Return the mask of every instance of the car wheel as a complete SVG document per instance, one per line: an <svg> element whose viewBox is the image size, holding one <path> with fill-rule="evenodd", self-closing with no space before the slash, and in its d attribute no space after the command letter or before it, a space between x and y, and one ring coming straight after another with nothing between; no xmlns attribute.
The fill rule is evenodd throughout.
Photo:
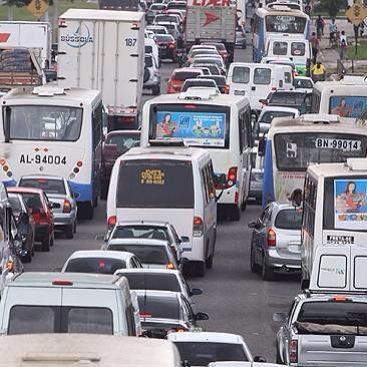
<svg viewBox="0 0 367 367"><path fill-rule="evenodd" d="M275 349L277 350L276 355L276 363L279 364L283 364L283 361L281 359L278 347Z"/></svg>
<svg viewBox="0 0 367 367"><path fill-rule="evenodd" d="M72 239L74 236L74 224L71 224L66 227L66 231L65 234L67 239Z"/></svg>
<svg viewBox="0 0 367 367"><path fill-rule="evenodd" d="M259 267L256 263L255 258L255 252L251 241L250 259L250 266L251 272L256 273L259 271Z"/></svg>
<svg viewBox="0 0 367 367"><path fill-rule="evenodd" d="M54 231L50 240L50 246L53 246L54 244Z"/></svg>
<svg viewBox="0 0 367 367"><path fill-rule="evenodd" d="M241 204L241 211L245 211L247 206L247 199L246 201L244 197L243 200Z"/></svg>
<svg viewBox="0 0 367 367"><path fill-rule="evenodd" d="M159 95L160 93L160 87L159 85L155 85L154 87L153 85L152 91L153 95Z"/></svg>
<svg viewBox="0 0 367 367"><path fill-rule="evenodd" d="M74 234L76 233L77 225L76 219L75 219L73 224L73 228Z"/></svg>
<svg viewBox="0 0 367 367"><path fill-rule="evenodd" d="M267 267L266 260L265 256L263 256L262 266L262 270L261 275L262 275L262 279L266 281L270 281L273 280L274 274L273 269L268 266Z"/></svg>
<svg viewBox="0 0 367 367"><path fill-rule="evenodd" d="M51 242L49 237L48 237L42 241L41 247L43 252L47 252L50 251L50 242Z"/></svg>
<svg viewBox="0 0 367 367"><path fill-rule="evenodd" d="M214 254L210 255L206 260L206 267L207 269L211 269L213 266Z"/></svg>

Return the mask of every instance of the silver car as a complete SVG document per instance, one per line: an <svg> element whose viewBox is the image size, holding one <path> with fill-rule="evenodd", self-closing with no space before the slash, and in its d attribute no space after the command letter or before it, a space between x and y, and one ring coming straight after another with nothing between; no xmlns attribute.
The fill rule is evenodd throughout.
<svg viewBox="0 0 367 367"><path fill-rule="evenodd" d="M62 229L68 239L72 239L76 231L77 215L77 206L71 189L66 179L57 176L45 175L31 175L27 176L23 176L19 181L18 186L40 188L45 192L51 204L54 217L54 226L59 229Z"/></svg>
<svg viewBox="0 0 367 367"><path fill-rule="evenodd" d="M301 269L301 234L302 212L302 208L296 208L290 204L281 204L273 202L267 205L259 218L255 221L250 221L248 225L253 229L251 241L251 247L250 264L252 272L256 272L261 271L263 280L272 280L275 270L282 271L292 271Z"/></svg>

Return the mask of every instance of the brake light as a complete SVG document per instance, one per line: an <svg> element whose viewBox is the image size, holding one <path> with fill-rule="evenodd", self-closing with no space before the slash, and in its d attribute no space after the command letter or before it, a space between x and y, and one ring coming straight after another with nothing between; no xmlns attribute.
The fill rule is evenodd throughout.
<svg viewBox="0 0 367 367"><path fill-rule="evenodd" d="M49 220L48 222L48 218L47 213L43 212L41 214L40 212L39 223L40 224L48 224Z"/></svg>
<svg viewBox="0 0 367 367"><path fill-rule="evenodd" d="M40 224L40 213L37 212L37 213L32 212L32 214L35 224Z"/></svg>
<svg viewBox="0 0 367 367"><path fill-rule="evenodd" d="M168 48L174 48L174 46L175 46L173 42L170 42L167 44Z"/></svg>
<svg viewBox="0 0 367 367"><path fill-rule="evenodd" d="M269 228L267 234L267 243L268 247L271 247L276 246L276 235L275 231L271 228Z"/></svg>
<svg viewBox="0 0 367 367"><path fill-rule="evenodd" d="M271 89L272 91L276 91L277 89L274 85Z"/></svg>
<svg viewBox="0 0 367 367"><path fill-rule="evenodd" d="M335 295L331 297L331 301L338 302L342 302L349 301L349 299L344 295Z"/></svg>
<svg viewBox="0 0 367 367"><path fill-rule="evenodd" d="M235 185L237 181L237 167L232 167L228 170L227 177L227 187L231 187Z"/></svg>
<svg viewBox="0 0 367 367"><path fill-rule="evenodd" d="M188 330L182 327L176 327L178 328L174 328L169 331L176 332L185 332Z"/></svg>
<svg viewBox="0 0 367 367"><path fill-rule="evenodd" d="M63 208L63 213L70 213L71 211L71 202L70 204L69 200L64 199Z"/></svg>
<svg viewBox="0 0 367 367"><path fill-rule="evenodd" d="M153 316L149 313L145 311L140 311L139 314L140 318L149 318Z"/></svg>
<svg viewBox="0 0 367 367"><path fill-rule="evenodd" d="M193 220L193 236L196 237L201 237L203 234L203 221L201 217L197 216L195 216Z"/></svg>
<svg viewBox="0 0 367 367"><path fill-rule="evenodd" d="M298 361L298 340L292 339L289 342L289 359L290 363L297 363Z"/></svg>
<svg viewBox="0 0 367 367"><path fill-rule="evenodd" d="M72 281L64 280L54 280L53 282L52 280L52 285L65 286L72 286L73 284L73 282Z"/></svg>
<svg viewBox="0 0 367 367"><path fill-rule="evenodd" d="M108 227L111 227L115 225L117 220L116 216L109 216L107 222Z"/></svg>
<svg viewBox="0 0 367 367"><path fill-rule="evenodd" d="M173 270L175 269L174 264L171 262L170 262L166 265L166 269Z"/></svg>
<svg viewBox="0 0 367 367"><path fill-rule="evenodd" d="M229 85L225 84L227 85L224 85L224 89L223 87L224 91L224 93L227 94L229 94L229 89L230 89Z"/></svg>

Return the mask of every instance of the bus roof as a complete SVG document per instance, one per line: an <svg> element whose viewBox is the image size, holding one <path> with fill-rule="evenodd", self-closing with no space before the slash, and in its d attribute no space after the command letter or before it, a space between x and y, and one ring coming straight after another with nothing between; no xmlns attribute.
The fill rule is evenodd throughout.
<svg viewBox="0 0 367 367"><path fill-rule="evenodd" d="M302 17L309 19L309 16L300 10L292 9L291 9L284 7L284 9L273 9L266 7L264 8L259 8L256 10L256 14L260 16L273 15L294 15Z"/></svg>
<svg viewBox="0 0 367 367"><path fill-rule="evenodd" d="M319 82L315 83L314 87L314 91L319 91L320 93L324 91L329 91L331 95L336 92L337 94L342 95L352 95L363 95L361 96L367 95L367 88L366 83L363 78L354 79L352 78L348 78L344 82L343 80L339 81L329 81Z"/></svg>

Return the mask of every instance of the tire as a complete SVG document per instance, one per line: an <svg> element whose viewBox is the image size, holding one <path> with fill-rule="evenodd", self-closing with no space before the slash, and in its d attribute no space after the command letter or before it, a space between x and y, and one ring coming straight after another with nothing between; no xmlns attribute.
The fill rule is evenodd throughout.
<svg viewBox="0 0 367 367"><path fill-rule="evenodd" d="M50 242L51 242L49 238L43 240L41 246L42 252L49 252L50 250Z"/></svg>
<svg viewBox="0 0 367 367"><path fill-rule="evenodd" d="M73 223L70 225L66 226L66 229L65 234L67 239L72 239L74 236L74 223Z"/></svg>
<svg viewBox="0 0 367 367"><path fill-rule="evenodd" d="M267 266L265 256L263 256L262 267L261 271L262 279L265 281L269 281L273 280L274 276L274 274L273 269Z"/></svg>
<svg viewBox="0 0 367 367"><path fill-rule="evenodd" d="M77 223L76 219L75 219L73 227L73 229L74 235L76 232L77 227Z"/></svg>
<svg viewBox="0 0 367 367"><path fill-rule="evenodd" d="M212 269L213 266L214 254L211 255L206 259L205 264L207 269Z"/></svg>
<svg viewBox="0 0 367 367"><path fill-rule="evenodd" d="M145 83L149 80L150 76L150 74L149 69L145 67L144 70L143 83Z"/></svg>
<svg viewBox="0 0 367 367"><path fill-rule="evenodd" d="M54 244L54 232L50 240L50 246L52 247Z"/></svg>
<svg viewBox="0 0 367 367"><path fill-rule="evenodd" d="M245 211L247 206L247 200L243 200L241 204L241 211Z"/></svg>
<svg viewBox="0 0 367 367"><path fill-rule="evenodd" d="M279 364L283 364L283 361L281 359L278 347L276 349L276 363Z"/></svg>
<svg viewBox="0 0 367 367"><path fill-rule="evenodd" d="M101 182L100 196L101 200L106 200L108 195L108 189L109 185L108 182Z"/></svg>
<svg viewBox="0 0 367 367"><path fill-rule="evenodd" d="M236 205L230 208L230 217L232 221L239 221L241 217L241 209Z"/></svg>
<svg viewBox="0 0 367 367"><path fill-rule="evenodd" d="M153 95L159 95L160 93L160 87L159 85L155 85L154 87L153 85L152 91Z"/></svg>
<svg viewBox="0 0 367 367"><path fill-rule="evenodd" d="M252 273L258 273L260 269L258 264L256 264L255 257L254 249L251 241L250 259L250 268Z"/></svg>

